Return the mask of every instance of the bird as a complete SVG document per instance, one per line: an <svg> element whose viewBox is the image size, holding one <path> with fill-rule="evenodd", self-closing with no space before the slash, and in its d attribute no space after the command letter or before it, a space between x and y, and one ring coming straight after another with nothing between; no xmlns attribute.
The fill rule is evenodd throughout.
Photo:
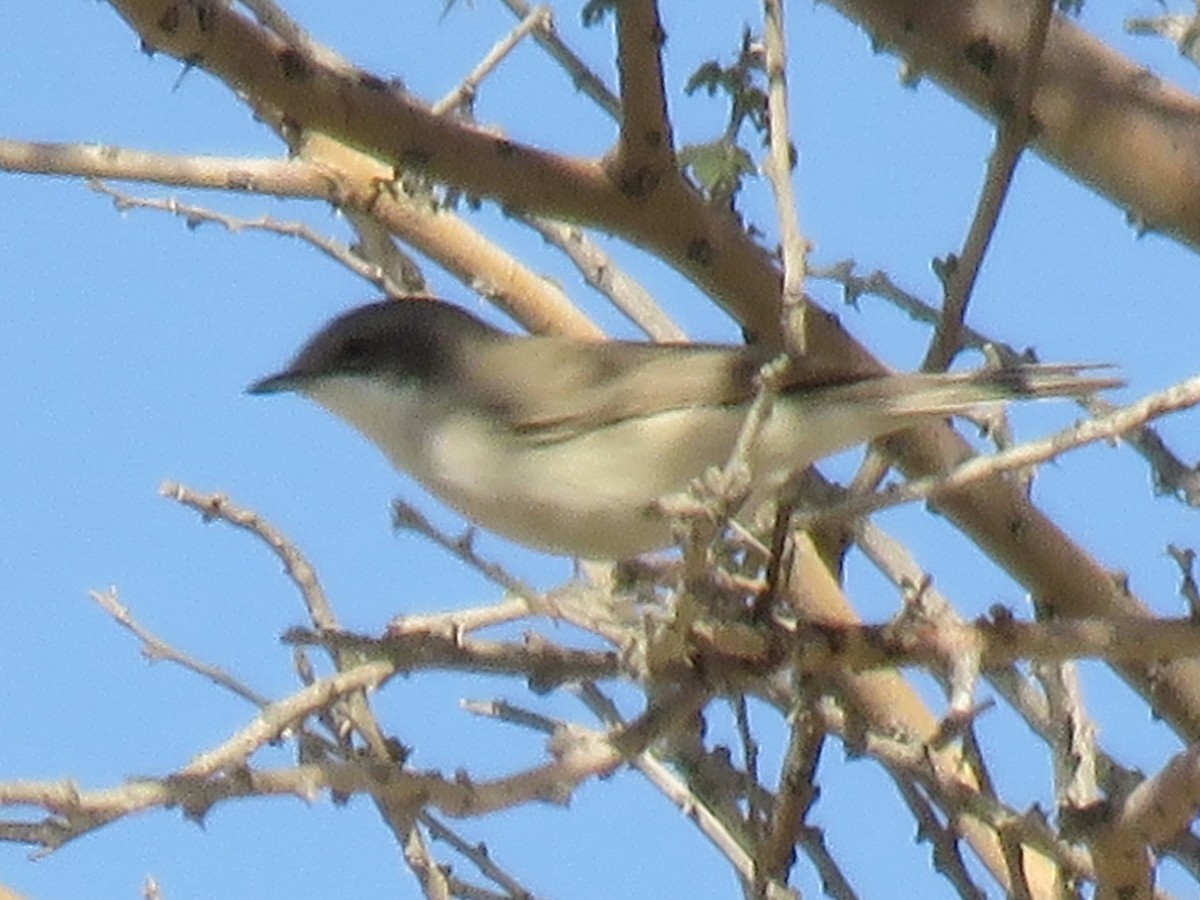
<svg viewBox="0 0 1200 900"><path fill-rule="evenodd" d="M625 559L671 545L672 525L657 501L686 489L695 477L727 461L758 390L760 372L774 352L756 345L581 340L558 336L512 334L490 324L452 303L429 297L371 302L338 315L312 336L285 368L248 386L249 394L299 393L346 422L378 446L392 464L468 519L494 533L537 550L588 559ZM1093 365L1018 364L967 372L897 374L788 370L749 453L751 507L770 499L795 472L820 459L860 443L997 400L1087 395L1122 384L1118 379L1087 374Z"/></svg>

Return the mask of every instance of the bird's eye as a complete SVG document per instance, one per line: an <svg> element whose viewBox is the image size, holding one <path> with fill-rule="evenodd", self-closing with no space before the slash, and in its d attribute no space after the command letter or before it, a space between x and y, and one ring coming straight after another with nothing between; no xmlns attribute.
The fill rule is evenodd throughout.
<svg viewBox="0 0 1200 900"><path fill-rule="evenodd" d="M350 369L358 369L364 367L368 363L370 355L370 346L368 341L362 338L348 338L342 345L340 356L343 365Z"/></svg>

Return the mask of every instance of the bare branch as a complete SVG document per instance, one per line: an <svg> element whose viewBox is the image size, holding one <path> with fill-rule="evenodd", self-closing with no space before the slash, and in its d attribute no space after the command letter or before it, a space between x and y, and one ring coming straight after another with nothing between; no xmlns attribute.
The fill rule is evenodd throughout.
<svg viewBox="0 0 1200 900"><path fill-rule="evenodd" d="M807 243L800 228L795 194L792 186L793 156L786 76L787 57L782 0L766 0L764 37L768 86L769 140L770 152L763 166L775 194L776 214L780 229L783 269L782 312L783 333L790 352L798 356L805 355L807 339L805 316L806 301L804 291L807 263Z"/></svg>
<svg viewBox="0 0 1200 900"><path fill-rule="evenodd" d="M856 306L860 296L871 295L883 298L918 322L935 325L939 322L940 314L932 305L895 284L885 272L877 270L866 276L855 276L853 260L846 260L828 267L810 268L810 277L835 281L843 287L847 303ZM1150 426L1144 425L1125 433L1122 439L1142 456L1151 467L1156 487L1162 492L1177 496L1190 506L1200 506L1200 464L1189 466L1167 447L1160 435ZM1035 361L1036 357L1030 350L1019 352L1013 347L964 326L960 332L961 346L981 351L994 350L1003 362L1013 363ZM1116 409L1115 405L1099 397L1089 397L1077 401L1094 416L1102 416Z"/></svg>
<svg viewBox="0 0 1200 900"><path fill-rule="evenodd" d="M542 217L520 217L542 235L545 240L561 249L573 262L590 285L601 292L636 325L655 341L686 341L686 335L662 310L657 301L580 228Z"/></svg>
<svg viewBox="0 0 1200 900"><path fill-rule="evenodd" d="M1011 109L1002 119L993 153L988 165L983 191L961 252L947 263L943 279L945 297L940 322L922 366L923 371L943 371L950 365L961 346L961 334L969 301L1011 184L1017 164L1031 135L1031 111L1035 87L1038 82L1043 52L1054 7L1054 0L1035 0L1030 5L1030 20L1015 82Z"/></svg>
<svg viewBox="0 0 1200 900"><path fill-rule="evenodd" d="M807 523L826 518L851 518L916 500L940 496L985 479L1056 458L1071 449L1100 441L1115 439L1155 418L1200 404L1200 376L1152 395L1100 418L1084 421L1043 439L1022 444L993 455L975 457L943 476L930 476L890 488L880 493L850 497L825 508L811 508L797 514L796 520L802 528Z"/></svg>
<svg viewBox="0 0 1200 900"><path fill-rule="evenodd" d="M386 661L397 672L445 669L468 672L524 676L540 689L547 690L560 684L585 680L601 680L623 677L621 662L614 652L565 648L531 636L523 643L488 641L456 634L444 635L434 632L414 631L377 638L345 632L316 633L293 627L282 636L285 643L302 646L325 646L334 650L351 652L361 658Z"/></svg>
<svg viewBox="0 0 1200 900"><path fill-rule="evenodd" d="M607 88L602 79L581 60L558 35L554 28L552 17L545 17L538 23L533 33L534 38L570 77L576 88L589 98L615 121L619 121L621 117L620 100ZM524 0L502 0L505 6L518 18L524 20L530 17L532 9Z"/></svg>
<svg viewBox="0 0 1200 900"><path fill-rule="evenodd" d="M220 667L196 660L158 637L139 623L124 604L120 602L115 587L106 591L90 591L89 596L120 625L144 643L143 654L151 660L166 660L196 673L259 707L267 707L271 701L265 696L258 693Z"/></svg>
<svg viewBox="0 0 1200 900"><path fill-rule="evenodd" d="M1048 31L1041 69L1034 91L1032 113L1039 127L1033 144L1041 154L1111 200L1143 229L1161 230L1195 247L1200 246L1200 154L1195 152L1196 121L1200 120L1200 98L1154 77L1144 78L1144 68L1057 13ZM835 0L833 5L868 29L877 43L903 56L916 71L936 79L953 93L999 121L1011 107L1028 30L1028 4L996 0Z"/></svg>
<svg viewBox="0 0 1200 900"><path fill-rule="evenodd" d="M284 565L286 573L300 591L312 621L321 629L338 629L337 619L319 582L314 568L294 544L255 512L235 504L222 494L200 494L184 485L166 480L159 487L159 495L198 511L205 520L217 519L252 534L264 542Z"/></svg>
<svg viewBox="0 0 1200 900"><path fill-rule="evenodd" d="M404 284L394 281L388 272L377 265L367 262L346 244L321 234L302 222L284 222L265 215L252 219L222 213L205 207L181 202L174 198L140 198L118 191L99 181L89 180L89 188L112 198L117 209L122 210L137 208L163 211L184 218L189 228L194 228L203 223L217 224L234 233L246 230L257 230L302 240L374 285L383 292L393 296L403 296L409 293Z"/></svg>
<svg viewBox="0 0 1200 900"><path fill-rule="evenodd" d="M668 113L662 66L662 48L666 41L666 33L659 17L656 0L627 0L615 6L618 50L617 55L621 97L620 137L615 160L615 176L623 193L635 197L644 197L653 191L660 180L675 174L674 138Z"/></svg>
<svg viewBox="0 0 1200 900"><path fill-rule="evenodd" d="M435 115L443 115L464 108L469 109L472 105L480 84L516 47L530 33L540 29L545 29L551 20L549 7L538 6L525 15L514 29L491 48L484 58L453 91L430 107Z"/></svg>

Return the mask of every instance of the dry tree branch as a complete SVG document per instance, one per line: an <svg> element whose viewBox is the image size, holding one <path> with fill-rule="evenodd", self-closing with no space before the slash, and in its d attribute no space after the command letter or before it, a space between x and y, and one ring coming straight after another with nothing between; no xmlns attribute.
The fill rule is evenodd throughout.
<svg viewBox="0 0 1200 900"><path fill-rule="evenodd" d="M1186 831L1200 809L1200 748L1193 746L1174 756L1160 772L1145 781L1117 803L1101 804L1080 812L1064 823L1064 832L1070 826L1074 833L1089 843L1096 864L1096 897L1149 898L1154 896L1154 851L1168 844L1182 831Z"/></svg>
<svg viewBox="0 0 1200 900"><path fill-rule="evenodd" d="M682 340L686 337L669 319L654 300L579 228L553 219L514 212L514 216L539 232L549 242L560 248L577 266L592 286L602 291L621 310L656 340ZM443 114L473 97L478 84L521 39L530 34L545 34L551 31L552 17L548 7L539 6L524 12L517 27L494 47L480 64L451 94L434 104L432 108L435 114ZM562 52L555 55L561 62L569 61L568 71L576 72L584 65L560 41L555 45ZM597 96L597 101L619 123L622 119L619 107L607 105L603 96ZM634 111L646 114L649 108L639 107ZM658 90L665 105L665 96L659 83ZM511 10L521 5L509 3ZM632 71L641 72L635 65Z"/></svg>
<svg viewBox="0 0 1200 900"><path fill-rule="evenodd" d="M0 820L0 840L35 844L50 850L124 816L156 807L181 806L190 818L202 819L215 803L231 798L291 794L311 802L323 789L341 795L368 793L382 806L406 847L412 827L395 823L394 818L410 819L417 808L432 807L454 817L474 817L532 802L564 803L583 780L610 773L629 757L644 753L650 744L696 714L708 694L689 685L652 704L637 720L607 736L570 725L555 732L549 748L554 760L527 771L488 781L474 781L460 773L454 779L404 769L393 760L360 758L349 762L326 761L277 770L252 769L248 758L267 743L279 738L307 716L318 714L340 698L379 686L397 672L389 662L368 662L317 681L284 700L267 705L254 720L217 747L199 755L178 772L160 779L141 779L111 790L81 791L71 783L0 782L0 806L35 806L51 813L42 821Z"/></svg>
<svg viewBox="0 0 1200 900"><path fill-rule="evenodd" d="M312 621L321 629L335 629L339 627L336 616L321 586L314 567L292 542L254 511L235 504L224 494L201 494L177 482L165 481L159 487L159 495L195 510L206 520L221 520L258 538L268 546L284 566L288 577L299 589Z"/></svg>
<svg viewBox="0 0 1200 900"><path fill-rule="evenodd" d="M1148 639L1136 639L1129 635L1115 635L1111 629L1107 629L1108 638L1113 646L1128 648L1140 645L1144 647L1153 647L1156 654L1161 654L1166 645L1160 637L1152 637ZM1065 646L1070 648L1070 641L1065 641L1061 633L1048 636L1045 645L1053 652L1061 652ZM1080 627L1083 623L1063 623L1078 631L1083 631ZM881 641L873 639L865 642L870 646L881 646ZM1003 631L1011 628L1012 623L1001 622L999 627ZM1155 628L1164 623L1139 623ZM1185 641L1192 629L1187 626L1186 633L1181 634ZM1036 631L1044 631L1044 626L1029 626ZM840 647L847 646L844 638L838 642ZM847 661L844 654L840 661L842 665ZM204 508L211 509L213 504L204 504ZM914 642L901 640L900 644L907 643L911 645ZM1185 645L1182 652L1191 652ZM895 659L894 655L890 661L894 664ZM1111 623L1101 623L1102 626Z"/></svg>
<svg viewBox="0 0 1200 900"><path fill-rule="evenodd" d="M798 845L803 847L827 882L835 876L842 881L840 870L833 862L822 840L814 840L810 832L816 831L804 821L817 798L816 771L825 743L825 734L807 708L803 708L793 713L788 746L785 752L770 819L757 854L756 863L760 874L786 884L794 862L793 848Z"/></svg>
<svg viewBox="0 0 1200 900"><path fill-rule="evenodd" d="M550 19L549 7L537 6L523 17L516 27L494 45L480 62L450 93L432 105L431 110L435 115L443 115L463 109L468 110L472 104L481 83L519 44L522 40L536 30L545 28Z"/></svg>
<svg viewBox="0 0 1200 900"><path fill-rule="evenodd" d="M319 631L328 632L338 628L337 618L316 576L315 570L296 546L256 513L233 504L223 495L201 495L180 484L165 481L160 487L160 494L197 510L207 519L215 518L253 534L266 543L283 563L289 578L301 592L310 618ZM369 705L365 688L347 694L344 705L338 707L326 706L321 714L328 722L346 754L358 755L351 742L352 732L357 732L367 744L368 758L378 765L394 765L403 754L401 745L384 734ZM386 796L371 793L377 808L401 846L408 846L415 824L406 805ZM331 654L339 672L354 671L360 661L355 655L335 650ZM308 660L298 653L295 661L299 677L312 689L318 682L311 677Z"/></svg>
<svg viewBox="0 0 1200 900"><path fill-rule="evenodd" d="M921 583L923 611L935 620L936 626L955 630L967 624L929 581L929 577L903 546L870 520L863 520L855 524L854 539L869 561L893 584L906 590ZM1043 632L1039 623L1029 635L1029 639L1045 648L1038 651L1022 637L1015 642L1023 648L1012 655L1014 659L1035 659L1063 641L1063 659L1075 659L1072 648L1082 656L1110 657L1111 649L1138 644L1147 648L1146 662L1153 661L1153 642L1163 635L1149 635L1134 623L1132 631L1104 636L1102 628L1092 630L1096 623L1083 623L1092 649L1083 653L1079 648L1080 632L1076 630ZM1044 694L1015 665L1000 663L994 654L981 674L1021 717L1032 731L1048 744L1056 740L1057 732ZM1101 785L1110 794L1125 793L1129 785L1141 779L1136 773L1119 765L1113 757L1099 751L1097 755ZM996 607L991 615L997 624L1014 621L1011 613ZM1167 641L1189 641L1184 629L1171 629L1172 635ZM983 636L980 642L989 643L991 638Z"/></svg>
<svg viewBox="0 0 1200 900"><path fill-rule="evenodd" d="M287 42L296 46L304 47L306 51L323 59L330 65L348 65L345 59L327 47L315 41L285 10L272 0L237 0L252 12L258 22Z"/></svg>
<svg viewBox="0 0 1200 900"><path fill-rule="evenodd" d="M807 262L807 244L800 227L796 199L791 180L794 164L787 86L787 55L782 0L767 0L764 4L764 24L765 61L768 87L769 154L763 165L775 197L777 220L779 224L783 273L782 278L781 320L783 333L790 353L803 357L807 348L805 283Z"/></svg>
<svg viewBox="0 0 1200 900"><path fill-rule="evenodd" d="M351 652L363 659L386 661L398 673L444 669L470 673L525 676L540 689L547 690L565 683L629 677L616 652L566 648L532 636L523 643L484 640L461 635L417 630L377 638L342 631L318 633L294 627L285 632L282 639L286 643L299 646L322 646L338 651Z"/></svg>
<svg viewBox="0 0 1200 900"><path fill-rule="evenodd" d="M620 100L607 88L602 79L583 62L558 35L554 28L552 16L547 16L538 23L533 33L534 38L550 57L556 61L570 77L575 88L593 101L615 121L621 118ZM524 0L500 0L519 20L529 18L532 8Z"/></svg>
<svg viewBox="0 0 1200 900"><path fill-rule="evenodd" d="M324 151L311 160L295 158L275 160L158 154L105 145L62 144L0 140L0 170L146 182L168 185L323 200L349 212L367 213L419 252L431 258L461 282L480 291L536 331L551 331L594 339L603 334L570 300L561 289L500 248L451 211L433 206L428 198L408 196L394 182L394 170L347 148L331 148L331 142L311 136L308 145L320 144Z"/></svg>
<svg viewBox="0 0 1200 900"><path fill-rule="evenodd" d="M398 532L408 530L418 534L445 550L499 586L524 601L529 612L553 617L557 613L543 595L514 576L498 563L485 559L474 550L475 529L473 525L456 538L439 529L417 508L397 498L392 505L394 530Z"/></svg>
<svg viewBox="0 0 1200 900"><path fill-rule="evenodd" d="M198 674L258 707L267 707L271 702L269 698L255 691L220 667L200 661L177 649L140 624L125 605L119 600L115 587L105 591L90 591L89 596L122 627L129 631L143 643L143 655L152 661L166 660Z"/></svg>
<svg viewBox="0 0 1200 900"><path fill-rule="evenodd" d="M424 834L420 829L414 827L409 830L402 848L405 861L409 868L416 878L428 900L452 900L449 872L436 863Z"/></svg>
<svg viewBox="0 0 1200 900"><path fill-rule="evenodd" d="M505 891L504 898L521 898L521 900L538 900L537 896L512 875L499 866L493 858L488 848L482 844L470 844L429 812L422 812L418 817L433 839L444 842L460 855L469 860L483 875ZM458 887L458 880L448 873L452 889L456 892L454 896L474 896Z"/></svg>
<svg viewBox="0 0 1200 900"><path fill-rule="evenodd" d="M630 196L645 196L651 193L661 180L678 177L662 67L662 48L666 40L666 33L660 20L656 0L626 0L616 6L617 61L621 99L618 143L613 166L613 176L621 193Z"/></svg>
<svg viewBox="0 0 1200 900"><path fill-rule="evenodd" d="M196 757L178 772L179 776L205 778L228 773L247 764L248 759L263 746L278 739L306 717L328 707L340 698L359 691L376 689L396 674L395 668L386 662L367 662L317 680L285 700L274 702L262 709L254 721L219 746Z"/></svg>
<svg viewBox="0 0 1200 900"><path fill-rule="evenodd" d="M1196 248L1200 243L1200 99L1147 73L1144 68L1057 13L1048 30L1039 78L1033 90L1032 115L1038 125L1033 144L1038 153L1111 201L1145 229L1160 230ZM989 117L1001 121L1012 106L1028 29L1028 4L1001 0L832 0L832 5L865 27L879 45L900 54L917 74L930 77Z"/></svg>
<svg viewBox="0 0 1200 900"><path fill-rule="evenodd" d="M922 371L945 371L961 348L961 336L968 304L1010 188L1017 165L1032 132L1031 109L1047 35L1055 4L1053 0L1035 0L1031 3L1027 36L1020 58L1010 109L1001 121L994 150L988 165L983 190L961 252L946 264L943 276L944 300L940 321L922 366Z"/></svg>
<svg viewBox="0 0 1200 900"><path fill-rule="evenodd" d="M663 310L655 298L580 228L543 217L521 216L521 220L539 233L549 243L557 247L572 261L588 283L606 297L651 339L661 342L686 341L688 336Z"/></svg>
<svg viewBox="0 0 1200 900"><path fill-rule="evenodd" d="M382 663L374 663L316 682L286 700L264 707L254 721L217 748L198 756L180 772L162 779L139 779L117 788L84 792L70 782L0 782L0 806L34 806L47 810L50 815L42 821L0 820L0 840L36 844L49 851L119 818L156 807L181 806L189 816L199 819L219 799L275 793L292 793L308 799L314 796L323 779L314 780L301 774L307 767L300 766L281 779L288 785L258 783L244 766L246 758L266 743L278 737L308 715L315 714L340 697L380 683L390 675L390 667Z"/></svg>
<svg viewBox="0 0 1200 900"><path fill-rule="evenodd" d="M111 591L103 594L93 592L92 597L123 626L127 628L143 641L147 648L145 652L153 658L167 659L202 675L262 708L272 705L269 699L258 694L219 668L195 660L166 643L143 627L134 619L126 607L117 600L115 592ZM423 814L420 820L442 837L449 840L455 836L447 829ZM74 836L68 832L55 832L51 829L46 833L55 833L55 840L64 841ZM331 703L316 713L323 718L334 718L329 715ZM271 543L273 538L264 534L260 522L253 529ZM355 713L360 721L369 714L364 705ZM307 685L307 689L320 690L313 678ZM409 830L410 844L417 836L415 831ZM212 508L212 501L201 504L192 504ZM335 723L333 729L336 737L339 730ZM476 858L477 854L467 853L468 858ZM295 566L290 564L295 581ZM97 820L94 824L99 825L103 821ZM224 511L227 515L230 511L225 507ZM346 698L353 702L354 697ZM492 870L497 870L493 863Z"/></svg>
<svg viewBox="0 0 1200 900"><path fill-rule="evenodd" d="M1153 419L1200 404L1200 376L1151 395L1099 418L1080 422L1045 438L1021 444L992 455L974 457L944 475L927 477L895 486L875 494L851 496L824 507L814 507L797 513L796 521L802 528L815 521L832 518L852 518L918 499L937 498L971 484L1007 472L1050 460L1074 448L1105 440L1113 440Z"/></svg>
<svg viewBox="0 0 1200 900"><path fill-rule="evenodd" d="M735 834L739 829L724 818L695 792L694 785L680 778L663 763L656 752L647 750L627 761L692 821L700 831L732 865L747 888L758 881L753 856ZM623 723L611 702L594 688L580 692L580 697L586 706L610 727L620 727ZM770 880L767 885L769 892L765 896L784 898L793 895L786 889L786 881Z"/></svg>
<svg viewBox="0 0 1200 900"><path fill-rule="evenodd" d="M176 6L169 0L118 0L113 4L149 45L206 68L261 107L273 109L297 128L343 141L403 170L423 172L481 198L495 199L509 208L603 227L655 252L710 290L717 298L754 319L768 310L746 303L746 297L779 297L768 255L748 240L735 220L713 214L701 196L674 167L661 164L670 156L670 131L656 135L660 145L652 159L638 146L639 162L655 162L650 170L622 172L621 152L608 162L571 159L502 137L488 130L436 115L396 86L360 70L350 73L325 65L225 7L206 7L202 23L194 6ZM637 9L620 6L632 34L629 50L639 59L658 57L654 16L642 23ZM773 335L778 319L769 312L756 323L763 336ZM665 107L640 100L647 116L665 115ZM654 214L657 208L672 209L671 216ZM539 322L526 322L537 331Z"/></svg>
<svg viewBox="0 0 1200 900"><path fill-rule="evenodd" d="M454 637L468 634L473 631L526 618L532 615L529 605L525 599L518 596L487 605L439 613L425 614L402 613L393 618L388 625L388 635L401 636L414 633L430 634L448 637Z"/></svg>
<svg viewBox="0 0 1200 900"><path fill-rule="evenodd" d="M1002 668L1020 660L1057 663L1088 657L1117 662L1152 662L1200 655L1200 632L1189 619L1158 619L1138 617L1037 622L1020 622L998 611L994 619L971 622L901 618L884 625L835 625L812 623L797 625L785 644L793 670L800 674L829 674L845 671L857 672L917 666L937 671L948 669L958 653L977 652L982 670ZM761 654L731 657L751 661L773 658L775 651L764 649Z"/></svg>
<svg viewBox="0 0 1200 900"><path fill-rule="evenodd" d="M971 779L971 770L963 765L963 753L953 744L933 747L931 743L939 733L940 723L910 685L893 669L856 673L847 669L828 671L829 690L841 700L853 721L862 725L857 730L904 736L905 740L927 748L932 761L938 766L957 773L965 789L978 789ZM801 533L794 540L781 579L780 600L790 605L800 617L840 628L857 623L857 617L843 590L827 567L822 564L817 548L807 534ZM985 820L966 819L959 828L980 859L1002 886L1008 887L1008 866L997 830ZM1034 851L1029 854L1027 865L1039 887L1039 896L1055 896L1054 892L1061 883L1061 874L1055 861Z"/></svg>
<svg viewBox="0 0 1200 900"><path fill-rule="evenodd" d="M263 714L247 729L172 777L185 779L224 771L243 762L266 740L271 740L307 713L327 714L338 697L359 705L350 713L375 748L387 746L357 688L374 686L413 665L415 657L402 649L402 641L391 639L387 653L372 652L366 641L355 644L328 630L337 624L309 564L294 546L257 514L236 506L221 495L201 495L179 485L165 483L161 492L200 511L207 518L218 518L257 535L279 555L293 581L303 589L313 620L323 627L323 636L309 633L307 643L325 645L343 665L354 659L353 667L330 679L315 680L290 699L274 705L213 667L193 661L139 626L113 596L93 595L124 627L131 629L159 658L168 658L214 680L264 708ZM490 654L493 663L480 665L479 671L514 671L550 686L560 680L575 680L580 674L563 669L559 659L571 659L571 650L559 655L550 644L517 649L519 662L497 669L491 644L466 641L457 633L447 639L460 669L465 656L481 661ZM426 883L430 856L417 850L425 845L419 831L397 820L395 807L378 797L395 830L404 830L406 858ZM574 654L587 660L586 678L607 677L616 674L614 655L591 652ZM424 812L416 817L438 837L463 850L468 857L480 861L454 833ZM425 634L407 646L415 647L424 669L437 657L437 641ZM517 884L493 864L480 866L491 877L501 877L500 883ZM202 806L193 800L192 814L198 815ZM362 664L363 659L374 659L368 668Z"/></svg>
<svg viewBox="0 0 1200 900"><path fill-rule="evenodd" d="M338 183L324 167L296 159L256 159L241 157L183 156L142 151L112 145L67 143L31 142L0 139L0 169L6 171L115 180L142 181L165 185L245 192L281 197L298 197L336 201Z"/></svg>
<svg viewBox="0 0 1200 900"><path fill-rule="evenodd" d="M960 844L961 830L953 820L943 824L936 811L937 803L925 795L913 781L892 772L894 782L900 795L917 825L917 832L921 840L930 844L933 868L955 888L959 896L971 900L986 900L986 893L980 889L972 877L965 862ZM1009 865L1008 897L1029 897L1028 890L1022 891L1020 879L1014 881L1011 876L1013 868ZM1003 835L1004 829L998 828L997 832Z"/></svg>
<svg viewBox="0 0 1200 900"><path fill-rule="evenodd" d="M403 500L393 500L393 522L396 530L411 530L429 540L510 593L524 606L522 613L510 602L492 612L468 613L465 620L455 614L419 619L400 618L392 623L398 634L411 633L425 623L440 629L468 624L478 628L488 621L508 620L526 615L539 615L568 622L596 634L617 646L626 646L629 642L632 623L606 586L576 582L548 593L540 593L517 579L502 566L481 556L474 548L474 530L472 526L458 536L454 536L436 527L417 509Z"/></svg>
<svg viewBox="0 0 1200 900"><path fill-rule="evenodd" d="M811 267L809 273L812 278L830 280L842 286L847 304L857 306L860 296L871 295L884 299L919 323L937 325L941 316L933 305L895 284L885 272L876 270L865 276L854 275L854 261L845 260L826 267ZM1177 496L1190 506L1200 506L1200 464L1188 466L1165 443L1159 434L1150 426L1142 425L1124 434L1121 439L1136 450L1150 466L1156 488L1162 492ZM981 351L994 350L1005 363L1030 361L1032 357L1028 350L1022 353L1002 342L964 326L959 335L962 346ZM1098 397L1089 397L1077 401L1096 418L1115 411L1115 405Z"/></svg>
<svg viewBox="0 0 1200 900"><path fill-rule="evenodd" d="M364 212L350 208L342 208L340 212L354 232L358 240L349 248L354 256L382 274L387 283L394 287L388 292L391 297L427 296L429 292L428 283L417 260L409 253L402 249L380 220Z"/></svg>
<svg viewBox="0 0 1200 900"><path fill-rule="evenodd" d="M576 266L589 284L603 294L621 311L650 337L657 341L684 341L687 336L663 311L655 299L630 276L595 242L578 226L544 216L514 213L515 217L537 231L550 243L562 250ZM533 36L570 77L578 89L592 100L618 124L622 118L621 102L554 32L552 16L546 7L531 8L522 0L503 0L506 6L524 22L533 21ZM536 16L538 10L544 10L544 15Z"/></svg>
<svg viewBox="0 0 1200 900"><path fill-rule="evenodd" d="M846 741L855 751L879 760L897 778L919 786L946 814L956 818L955 826L960 836L968 837L970 823L983 822L995 830L1014 829L1020 834L1020 843L1043 853L1068 875L1075 878L1093 877L1092 862L1088 855L1054 833L1044 822L1023 815L968 783L952 758L932 753L927 745L873 731L858 732L845 712L826 702L817 706L823 726ZM1007 867L999 873L992 871L1002 882L1007 881Z"/></svg>
<svg viewBox="0 0 1200 900"><path fill-rule="evenodd" d="M94 179L88 182L90 188L111 198L119 210L138 208L162 211L184 218L190 228L206 222L219 225L234 233L246 230L263 231L302 240L393 297L408 294L403 284L396 282L385 269L364 259L345 243L323 235L302 222L284 222L265 215L252 219L219 212L205 207L181 202L174 198L150 198L136 197L114 189Z"/></svg>

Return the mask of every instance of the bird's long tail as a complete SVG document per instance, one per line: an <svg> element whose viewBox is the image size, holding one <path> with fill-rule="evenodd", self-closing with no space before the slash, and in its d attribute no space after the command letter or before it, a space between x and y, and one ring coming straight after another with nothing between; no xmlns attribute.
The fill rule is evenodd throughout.
<svg viewBox="0 0 1200 900"><path fill-rule="evenodd" d="M1111 367L1097 364L1022 364L958 373L919 373L886 375L854 383L827 388L833 398L870 403L876 400L892 415L901 417L960 413L980 404L996 400L1087 396L1100 391L1123 386L1123 380L1094 373Z"/></svg>

